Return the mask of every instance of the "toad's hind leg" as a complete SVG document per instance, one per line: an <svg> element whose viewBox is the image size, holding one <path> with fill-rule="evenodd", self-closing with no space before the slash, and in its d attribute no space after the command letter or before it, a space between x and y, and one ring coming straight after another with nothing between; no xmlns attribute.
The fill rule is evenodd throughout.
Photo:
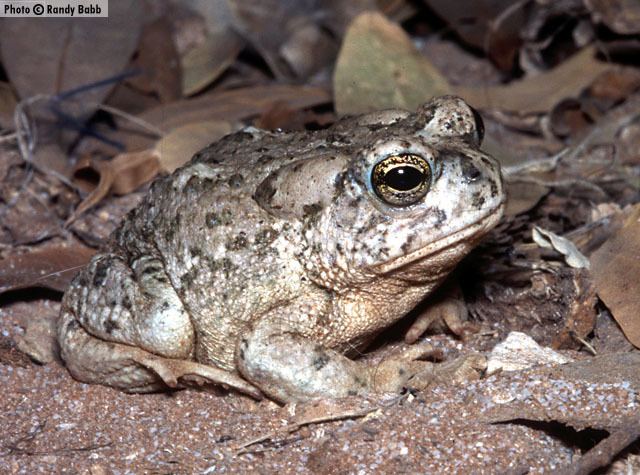
<svg viewBox="0 0 640 475"><path fill-rule="evenodd" d="M155 258L141 257L130 266L121 257L113 254L104 254L95 257L79 277L74 280L64 297L58 328L58 337L62 357L73 376L83 381L108 385L132 392L147 392L170 387L179 387L189 382L224 384L259 398L259 391L242 379L232 373L193 361L195 333L188 314L165 274L162 263Z"/></svg>

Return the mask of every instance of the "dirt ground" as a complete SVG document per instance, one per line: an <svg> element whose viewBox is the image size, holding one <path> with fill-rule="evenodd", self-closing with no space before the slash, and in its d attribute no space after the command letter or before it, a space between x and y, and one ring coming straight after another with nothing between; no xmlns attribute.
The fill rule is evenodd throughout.
<svg viewBox="0 0 640 475"><path fill-rule="evenodd" d="M637 354L604 362L600 368L591 360L580 368L580 363L500 374L459 386L436 386L419 393L380 399L353 399L280 406L270 401L255 401L246 397L209 388L143 395L128 394L103 386L82 384L72 379L58 361L39 366L14 347L14 340L24 333L20 323L34 312L54 318L60 304L51 300L36 300L28 302L16 301L1 309L0 383L3 391L0 403L0 473L79 473L102 474L146 473L329 473L572 473L583 454L610 434L604 428L618 427L625 429L638 422L640 381L637 370L640 360ZM636 473L640 468L637 448L622 455L606 473ZM450 355L472 347L444 334L426 338ZM367 357L379 357L388 347Z"/></svg>

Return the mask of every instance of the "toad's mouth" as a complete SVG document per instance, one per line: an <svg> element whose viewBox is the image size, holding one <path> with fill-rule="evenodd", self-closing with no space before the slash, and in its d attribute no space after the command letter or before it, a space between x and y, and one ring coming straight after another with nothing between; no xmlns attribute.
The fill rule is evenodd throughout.
<svg viewBox="0 0 640 475"><path fill-rule="evenodd" d="M461 243L470 238L477 236L479 237L484 235L496 225L502 217L506 204L506 200L502 200L497 207L490 210L473 224L464 228L449 234L411 253L399 257L391 261L380 264L374 267L374 271L381 274L387 273L416 262L430 257L446 249Z"/></svg>

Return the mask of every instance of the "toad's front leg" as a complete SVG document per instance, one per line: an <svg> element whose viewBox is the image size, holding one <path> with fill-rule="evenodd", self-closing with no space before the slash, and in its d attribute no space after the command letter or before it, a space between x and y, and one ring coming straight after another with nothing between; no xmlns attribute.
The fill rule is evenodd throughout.
<svg viewBox="0 0 640 475"><path fill-rule="evenodd" d="M302 336L291 324L283 324L284 319L270 315L258 323L239 340L236 349L236 366L244 377L274 399L282 402L299 401L320 398L335 398L376 393L399 392L403 387L410 386L412 381L434 374L434 364L423 360L434 352L429 345L417 345L376 365L351 360L336 350L326 347Z"/></svg>

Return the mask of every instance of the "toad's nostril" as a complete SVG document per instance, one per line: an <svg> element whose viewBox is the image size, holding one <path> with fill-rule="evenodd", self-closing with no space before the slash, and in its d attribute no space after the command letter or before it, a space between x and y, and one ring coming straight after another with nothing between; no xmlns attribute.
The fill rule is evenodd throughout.
<svg viewBox="0 0 640 475"><path fill-rule="evenodd" d="M465 161L462 165L462 172L464 177L469 181L475 181L481 176L481 172L473 163L469 161Z"/></svg>

